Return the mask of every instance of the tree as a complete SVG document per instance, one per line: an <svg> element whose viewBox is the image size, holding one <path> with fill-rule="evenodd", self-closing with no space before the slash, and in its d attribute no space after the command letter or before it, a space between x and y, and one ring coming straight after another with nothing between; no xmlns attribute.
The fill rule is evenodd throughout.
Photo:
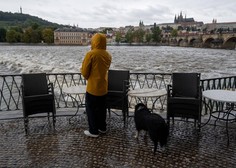
<svg viewBox="0 0 236 168"><path fill-rule="evenodd" d="M178 30L183 30L183 27L182 26L178 26Z"/></svg>
<svg viewBox="0 0 236 168"><path fill-rule="evenodd" d="M186 28L186 32L187 30L189 32L191 29L188 25Z"/></svg>
<svg viewBox="0 0 236 168"><path fill-rule="evenodd" d="M37 30L39 28L39 24L35 22L31 24L31 26L33 30Z"/></svg>
<svg viewBox="0 0 236 168"><path fill-rule="evenodd" d="M38 30L32 30L31 37L31 42L34 43L40 43L42 39L41 35L41 31L37 29Z"/></svg>
<svg viewBox="0 0 236 168"><path fill-rule="evenodd" d="M178 30L177 29L173 29L171 32L171 36L173 37L177 37L178 35Z"/></svg>
<svg viewBox="0 0 236 168"><path fill-rule="evenodd" d="M7 33L6 29L2 28L0 28L0 42L5 42L6 40L6 31Z"/></svg>
<svg viewBox="0 0 236 168"><path fill-rule="evenodd" d="M9 29L12 30L13 30L17 32L22 34L23 33L23 29L21 27L17 26L14 26Z"/></svg>
<svg viewBox="0 0 236 168"><path fill-rule="evenodd" d="M31 40L32 28L27 28L24 33L22 39L23 42L27 43L31 43Z"/></svg>
<svg viewBox="0 0 236 168"><path fill-rule="evenodd" d="M149 44L152 38L152 34L148 33L146 35L146 42Z"/></svg>
<svg viewBox="0 0 236 168"><path fill-rule="evenodd" d="M154 22L154 27L152 29L153 37L152 35L153 41L157 43L161 41L161 31L159 27L155 25L157 24L155 23Z"/></svg>
<svg viewBox="0 0 236 168"><path fill-rule="evenodd" d="M142 43L143 41L143 39L145 32L142 28L137 29L134 33L134 36L136 39L138 43Z"/></svg>
<svg viewBox="0 0 236 168"><path fill-rule="evenodd" d="M6 37L6 41L10 43L20 42L21 40L21 34L20 33L15 31L16 30L9 30L8 32L7 30Z"/></svg>
<svg viewBox="0 0 236 168"><path fill-rule="evenodd" d="M173 27L169 26L168 25L166 29L169 31L172 31L173 29Z"/></svg>
<svg viewBox="0 0 236 168"><path fill-rule="evenodd" d="M43 28L42 35L42 39L45 41L43 42L49 43L53 43L54 41L54 34L53 30L49 28L45 28L44 30Z"/></svg>
<svg viewBox="0 0 236 168"><path fill-rule="evenodd" d="M121 41L121 36L122 38L121 33L122 32L116 32L116 36L115 41L119 44Z"/></svg>
<svg viewBox="0 0 236 168"><path fill-rule="evenodd" d="M30 27L26 29L23 35L22 40L23 42L28 43L40 43L42 39L41 35L41 31L39 29L35 30L31 28L33 27Z"/></svg>
<svg viewBox="0 0 236 168"><path fill-rule="evenodd" d="M125 36L126 37L126 41L130 44L133 42L133 34L132 29L129 29Z"/></svg>

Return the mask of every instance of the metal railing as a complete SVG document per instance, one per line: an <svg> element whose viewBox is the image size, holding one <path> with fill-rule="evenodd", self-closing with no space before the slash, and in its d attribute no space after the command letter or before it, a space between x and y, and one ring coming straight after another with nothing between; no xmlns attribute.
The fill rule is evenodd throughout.
<svg viewBox="0 0 236 168"><path fill-rule="evenodd" d="M18 75L0 75L0 111L5 111L18 110L22 109L21 98L21 75L17 74ZM86 81L80 73L48 73L47 76L49 82L53 83L56 100L56 104L57 108L75 107L76 103L71 100L65 95L64 95L62 91L63 87L78 85L85 85ZM130 73L130 89L139 88L156 88L160 89L162 88L166 88L167 84L170 83L171 78L171 74L165 73ZM84 101L84 98L80 99L79 97L78 101ZM79 102L80 104L84 104L84 102Z"/></svg>
<svg viewBox="0 0 236 168"><path fill-rule="evenodd" d="M5 111L20 110L22 109L21 98L21 77L20 73L15 75L0 75L0 111ZM76 85L85 85L86 81L80 73L49 73L47 75L48 81L53 83L54 87L54 90L56 98L56 104L57 108L67 108L76 107L76 103L71 100L66 96L62 92L63 87L66 87ZM149 88L166 89L167 85L171 83L171 73L130 73L130 89L145 88ZM231 76L229 77L215 78L209 79L205 79L201 80L202 90L219 89L236 89L236 76ZM203 104L213 106L214 108L218 108L223 105L216 102L211 102L207 100L203 100L206 102ZM79 98L78 101L82 101L78 103L84 104L84 98ZM204 107L203 114L207 114L208 112L207 108ZM159 108L159 102L157 102L153 109ZM133 108L132 100L130 100L129 107ZM155 101L150 99L149 101ZM166 99L163 100L166 101Z"/></svg>
<svg viewBox="0 0 236 168"><path fill-rule="evenodd" d="M207 79L201 80L201 84L203 92L205 90L221 89L222 90L236 90L236 76L229 76L231 77L227 77L217 78ZM203 115L207 115L208 114L210 109L214 109L212 110L217 111L227 108L227 103L224 103L213 101L203 98L203 108L202 113Z"/></svg>

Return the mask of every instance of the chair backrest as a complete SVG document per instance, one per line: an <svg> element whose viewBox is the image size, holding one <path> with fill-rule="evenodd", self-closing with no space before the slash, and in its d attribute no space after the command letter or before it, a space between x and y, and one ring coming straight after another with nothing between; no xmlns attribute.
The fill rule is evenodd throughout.
<svg viewBox="0 0 236 168"><path fill-rule="evenodd" d="M125 84L129 85L129 75L130 77L129 71L125 70L109 70L108 75L108 90L123 91L125 86L123 85ZM125 80L126 82L126 83L124 82Z"/></svg>
<svg viewBox="0 0 236 168"><path fill-rule="evenodd" d="M199 96L200 86L200 73L173 73L172 76L172 96L177 97L193 97L197 98Z"/></svg>
<svg viewBox="0 0 236 168"><path fill-rule="evenodd" d="M48 94L48 86L47 82L46 73L37 73L33 74L22 74L22 84L24 89L24 93L22 93L26 96L35 95Z"/></svg>

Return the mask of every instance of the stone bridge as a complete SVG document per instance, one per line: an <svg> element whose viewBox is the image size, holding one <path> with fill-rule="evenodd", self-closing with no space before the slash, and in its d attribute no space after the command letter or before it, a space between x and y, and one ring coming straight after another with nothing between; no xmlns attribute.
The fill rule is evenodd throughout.
<svg viewBox="0 0 236 168"><path fill-rule="evenodd" d="M218 33L220 34L208 34L190 35L178 36L174 38L171 38L170 41L173 44L175 44L179 46L192 46L197 47L216 48L220 48L235 49L236 45L236 33L226 33L222 34Z"/></svg>

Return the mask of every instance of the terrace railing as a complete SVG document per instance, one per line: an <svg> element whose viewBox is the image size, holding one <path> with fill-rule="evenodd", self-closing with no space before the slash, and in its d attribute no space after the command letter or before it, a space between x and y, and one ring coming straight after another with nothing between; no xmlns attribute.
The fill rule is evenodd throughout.
<svg viewBox="0 0 236 168"><path fill-rule="evenodd" d="M20 110L22 109L21 98L21 77L20 73L15 75L0 75L0 111L7 111ZM53 82L56 99L56 104L57 108L67 108L76 107L76 103L63 94L62 90L64 86L65 87L77 85L85 85L86 81L80 73L47 73L48 81ZM130 89L149 88L166 89L167 85L171 83L171 73L130 73ZM231 76L229 77L215 78L209 79L205 79L201 80L202 90L216 89L236 89L236 76ZM208 105L214 106L212 107L217 108L223 106L216 102L211 102L207 100L204 100L205 107ZM79 97L78 100L80 104L84 104L84 97ZM130 100L129 107L133 108L135 100ZM160 107L160 102L157 102L153 108L156 109ZM204 108L203 115L208 114L208 109ZM151 103L155 100L150 99ZM164 98L164 106L166 100Z"/></svg>
<svg viewBox="0 0 236 168"><path fill-rule="evenodd" d="M201 80L201 84L203 92L205 90L221 89L228 90L236 90L236 76L231 76L229 77L225 77L217 78L207 79ZM211 101L207 99L203 98L203 106L202 115L206 115L209 114L209 111L211 107L214 111L218 111L222 109L228 105L226 103L222 103L214 101Z"/></svg>

